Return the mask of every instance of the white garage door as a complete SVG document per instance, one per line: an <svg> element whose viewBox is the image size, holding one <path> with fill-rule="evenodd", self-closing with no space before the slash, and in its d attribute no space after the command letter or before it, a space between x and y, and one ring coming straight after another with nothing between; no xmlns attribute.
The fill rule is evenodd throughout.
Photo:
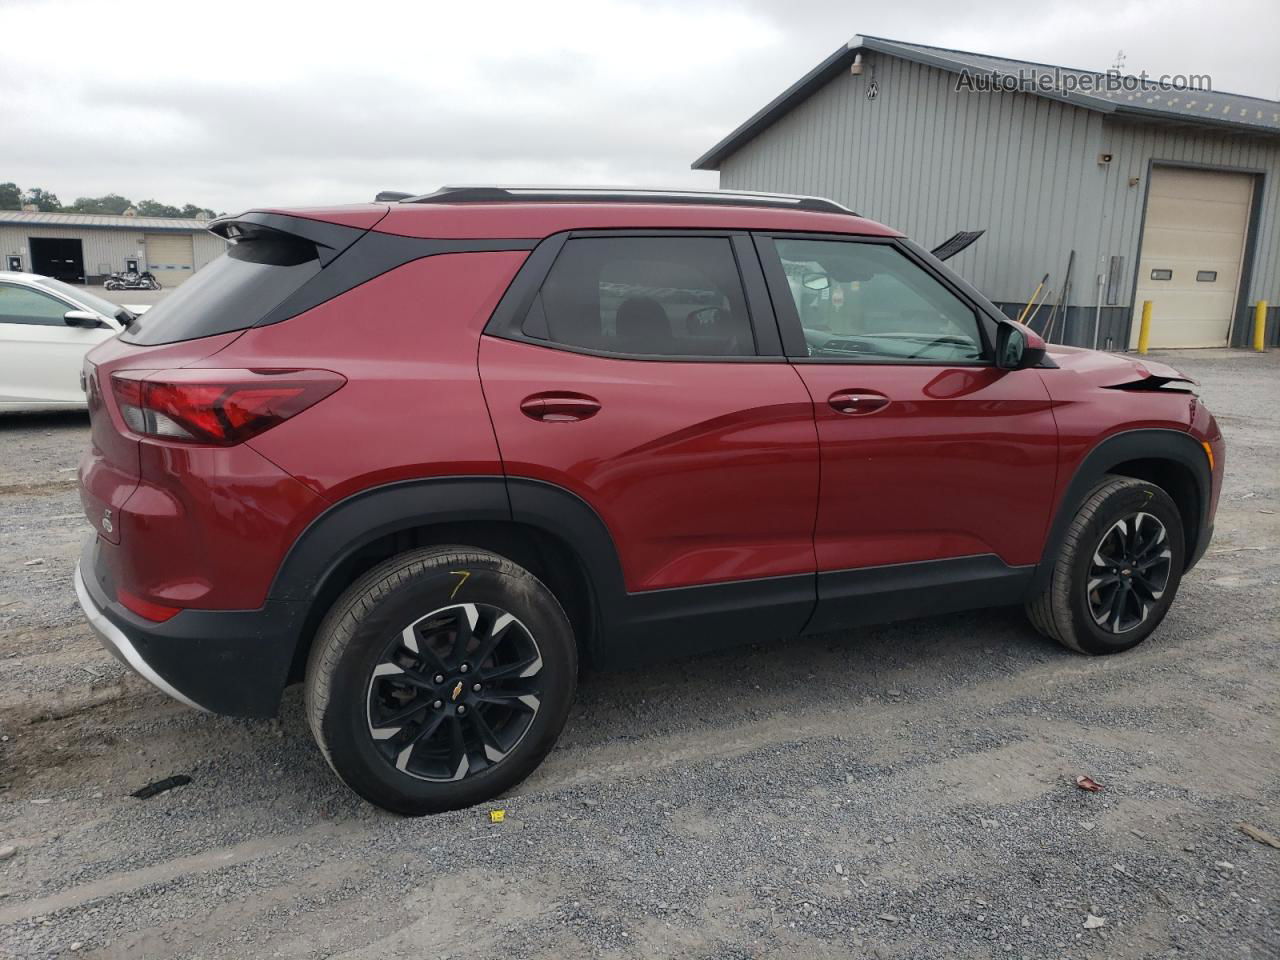
<svg viewBox="0 0 1280 960"><path fill-rule="evenodd" d="M194 269L193 246L191 234L147 234L145 238L145 244L147 267L164 287L176 286L191 276Z"/></svg>
<svg viewBox="0 0 1280 960"><path fill-rule="evenodd" d="M1137 345L1142 304L1146 299L1154 302L1150 341L1151 347L1201 347L1226 345L1238 290L1252 197L1253 177L1243 174L1155 167L1151 177L1139 268L1131 346Z"/></svg>

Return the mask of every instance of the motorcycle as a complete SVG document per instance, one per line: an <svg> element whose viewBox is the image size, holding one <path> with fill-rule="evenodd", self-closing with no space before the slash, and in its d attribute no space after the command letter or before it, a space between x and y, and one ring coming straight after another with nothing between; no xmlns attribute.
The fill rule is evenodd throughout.
<svg viewBox="0 0 1280 960"><path fill-rule="evenodd" d="M161 290L161 284L150 271L139 272L114 272L104 283L105 289L110 291L127 290Z"/></svg>

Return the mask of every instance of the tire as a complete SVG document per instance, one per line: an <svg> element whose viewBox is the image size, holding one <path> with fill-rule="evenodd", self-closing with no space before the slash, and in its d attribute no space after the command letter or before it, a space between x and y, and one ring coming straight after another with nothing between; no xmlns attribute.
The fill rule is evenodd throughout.
<svg viewBox="0 0 1280 960"><path fill-rule="evenodd" d="M417 549L389 559L360 578L341 595L322 621L308 658L304 703L310 728L329 765L350 788L370 802L396 813L418 815L465 807L491 799L519 783L536 768L555 743L565 723L576 688L578 651L571 626L555 596L530 572L497 555L460 546Z"/></svg>
<svg viewBox="0 0 1280 960"><path fill-rule="evenodd" d="M1123 652L1142 642L1158 627L1175 598L1185 564L1185 541L1181 515L1168 493L1151 483L1131 478L1107 476L1087 495L1060 544L1047 587L1027 603L1028 617L1039 632L1082 654L1101 655Z"/></svg>
<svg viewBox="0 0 1280 960"><path fill-rule="evenodd" d="M115 291L120 288L118 283L113 281L107 281L104 286L106 290L111 291Z"/></svg>

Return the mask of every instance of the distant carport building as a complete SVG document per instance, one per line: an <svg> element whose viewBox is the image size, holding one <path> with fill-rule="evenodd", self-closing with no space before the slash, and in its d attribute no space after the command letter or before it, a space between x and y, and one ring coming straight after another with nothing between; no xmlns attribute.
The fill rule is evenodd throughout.
<svg viewBox="0 0 1280 960"><path fill-rule="evenodd" d="M1136 342L1141 301L1154 301L1153 346L1219 346L1249 342L1253 304L1262 299L1271 303L1269 341L1276 344L1280 295L1280 102L1186 87L1190 78L1153 82L872 37L855 37L692 164L695 169L719 170L721 188L823 195L902 230L928 248L961 230L986 229L984 236L949 263L1007 312L1016 316L1046 272L1055 298L1060 297L1070 252L1076 256L1065 321L1059 318L1052 339L1091 346L1096 330L1100 346L1124 349ZM1046 307L1034 323L1040 329L1049 315Z"/></svg>
<svg viewBox="0 0 1280 960"><path fill-rule="evenodd" d="M0 252L5 258L0 268L42 274L77 283L101 283L109 273L131 269L150 270L165 287L178 285L226 249L225 241L207 232L208 222L204 220L0 210Z"/></svg>

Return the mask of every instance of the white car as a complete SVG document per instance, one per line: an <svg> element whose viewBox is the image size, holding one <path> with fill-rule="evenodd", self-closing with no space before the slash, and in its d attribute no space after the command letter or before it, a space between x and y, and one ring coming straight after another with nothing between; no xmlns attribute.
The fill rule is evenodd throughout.
<svg viewBox="0 0 1280 960"><path fill-rule="evenodd" d="M29 273L0 272L0 411L52 409L86 405L86 399L79 382L84 355L97 344L117 334L147 308L122 308L81 287L73 286L55 279Z"/></svg>

